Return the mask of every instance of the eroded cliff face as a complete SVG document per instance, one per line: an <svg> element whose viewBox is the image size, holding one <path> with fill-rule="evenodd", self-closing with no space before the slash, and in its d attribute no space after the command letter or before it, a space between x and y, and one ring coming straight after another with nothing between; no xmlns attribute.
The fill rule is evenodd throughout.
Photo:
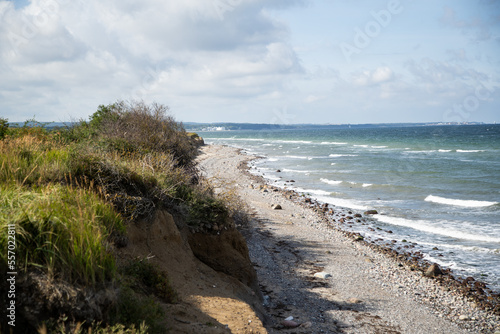
<svg viewBox="0 0 500 334"><path fill-rule="evenodd" d="M173 216L166 211L158 211L153 218L128 226L128 245L117 252L121 260L137 258L148 258L168 275L169 280L179 296L179 302L175 304L165 304L166 316L165 321L174 333L267 333L262 322L265 317L258 288L257 276L248 255L248 249L242 234L234 229L214 234L193 233L180 221L175 221Z"/></svg>
<svg viewBox="0 0 500 334"><path fill-rule="evenodd" d="M132 223L127 226L126 242L121 247L114 250L119 266L138 260L150 262L166 275L177 296L176 303L167 303L161 298L155 298L165 311L164 326L174 333L267 333L263 325L265 315L259 291L256 273L249 258L247 245L242 235L235 229L224 230L217 234L192 233L179 217L178 222L168 211L157 211L154 216L136 223ZM42 273L33 271L28 273L19 283L20 290L19 321L23 323L20 333L31 332L40 327L43 321L57 319L62 315L77 323L93 323L106 322L108 313L116 303L121 289L119 284L114 284L95 291L53 279ZM139 289L135 292L141 294L145 292Z"/></svg>

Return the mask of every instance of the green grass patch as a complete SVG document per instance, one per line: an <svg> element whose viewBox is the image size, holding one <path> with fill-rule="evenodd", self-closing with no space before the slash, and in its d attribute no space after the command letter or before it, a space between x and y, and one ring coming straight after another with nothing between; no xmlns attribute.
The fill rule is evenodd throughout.
<svg viewBox="0 0 500 334"><path fill-rule="evenodd" d="M169 283L166 273L162 272L158 267L148 262L147 259L140 259L129 262L121 271L128 279L130 285L136 290L141 290L149 295L153 294L167 303L173 303L177 302L178 298L176 293Z"/></svg>
<svg viewBox="0 0 500 334"><path fill-rule="evenodd" d="M110 205L106 203L95 194L87 190L54 184L49 184L44 186L27 188L18 186L7 187L0 184L0 228L3 232L0 236L0 245L1 249L7 249L7 230L9 224L15 224L17 248L17 266L26 269L31 266L37 267L53 276L64 278L70 281L93 285L97 283L113 279L116 271L115 261L110 251L109 236L115 230L123 233L125 229L121 218ZM7 254L3 253L1 257L5 263Z"/></svg>
<svg viewBox="0 0 500 334"><path fill-rule="evenodd" d="M114 324L123 324L126 326L134 326L138 328L144 323L148 328L148 334L162 334L168 332L163 323L164 312L159 303L155 301L153 297L139 294L135 292L129 287L124 286L121 290L116 308L111 315L113 325Z"/></svg>

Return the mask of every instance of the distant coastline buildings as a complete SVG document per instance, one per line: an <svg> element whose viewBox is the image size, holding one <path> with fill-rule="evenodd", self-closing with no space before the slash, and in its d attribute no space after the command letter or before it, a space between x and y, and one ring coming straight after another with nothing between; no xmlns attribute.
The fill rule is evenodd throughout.
<svg viewBox="0 0 500 334"><path fill-rule="evenodd" d="M222 126L213 126L211 127L205 127L200 130L204 131L227 131L226 127Z"/></svg>

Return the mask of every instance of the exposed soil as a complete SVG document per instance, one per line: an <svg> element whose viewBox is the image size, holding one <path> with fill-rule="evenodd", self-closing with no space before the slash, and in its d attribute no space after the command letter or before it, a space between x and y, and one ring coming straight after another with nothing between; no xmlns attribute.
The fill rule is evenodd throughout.
<svg viewBox="0 0 500 334"><path fill-rule="evenodd" d="M159 211L154 218L128 227L129 245L121 249L119 255L121 259L148 258L167 274L172 286L178 294L180 301L175 304L163 304L167 314L165 322L172 333L267 333L258 315L258 310L263 318L263 309L258 294L250 286L257 286L255 271L251 266L243 237L235 230L226 232L217 238L207 235L192 235L182 223L176 223L171 215L165 211ZM209 265L204 263L192 252L192 246L196 249L195 253Z"/></svg>

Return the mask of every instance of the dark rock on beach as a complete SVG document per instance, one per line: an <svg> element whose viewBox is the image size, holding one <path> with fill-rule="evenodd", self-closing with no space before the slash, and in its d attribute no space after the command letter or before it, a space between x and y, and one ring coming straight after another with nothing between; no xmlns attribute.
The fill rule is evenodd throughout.
<svg viewBox="0 0 500 334"><path fill-rule="evenodd" d="M443 273L438 264L434 263L425 271L424 276L429 277L434 277L442 275Z"/></svg>

